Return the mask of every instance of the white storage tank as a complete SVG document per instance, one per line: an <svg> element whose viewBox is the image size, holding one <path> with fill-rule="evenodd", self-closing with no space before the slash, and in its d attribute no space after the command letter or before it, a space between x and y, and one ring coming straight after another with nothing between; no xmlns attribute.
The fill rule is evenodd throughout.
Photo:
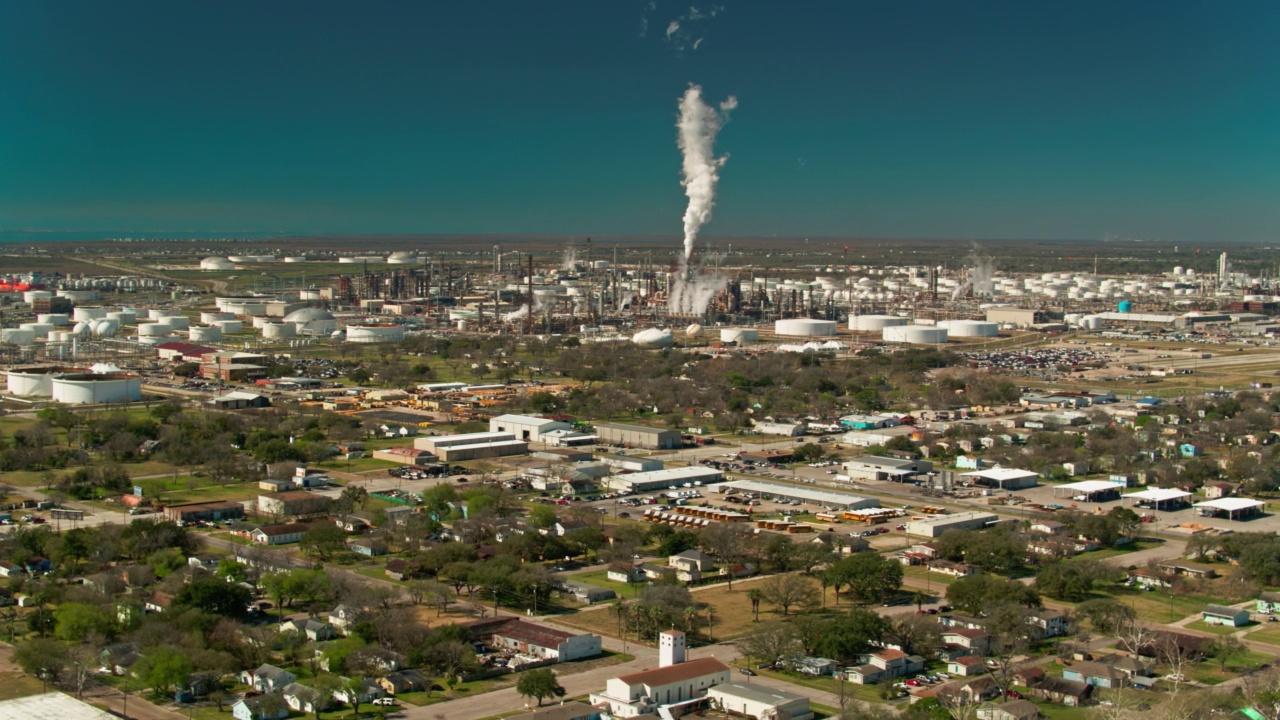
<svg viewBox="0 0 1280 720"><path fill-rule="evenodd" d="M669 347L673 342L673 336L670 329L650 328L638 332L632 336L631 341L632 343L642 347Z"/></svg>
<svg viewBox="0 0 1280 720"><path fill-rule="evenodd" d="M221 340L222 336L222 329L217 326L191 326L188 333L190 341L209 342L213 342Z"/></svg>
<svg viewBox="0 0 1280 720"><path fill-rule="evenodd" d="M114 320L120 326L137 324L137 313L127 310L118 311L108 312L106 315L106 319Z"/></svg>
<svg viewBox="0 0 1280 720"><path fill-rule="evenodd" d="M885 342L917 344L939 344L946 343L948 338L947 328L916 325L904 325L884 328L882 337Z"/></svg>
<svg viewBox="0 0 1280 720"><path fill-rule="evenodd" d="M55 330L49 333L47 340L48 343L52 344L65 343L70 341L73 336L71 332Z"/></svg>
<svg viewBox="0 0 1280 720"><path fill-rule="evenodd" d="M297 336L297 326L292 323L273 322L262 325L262 336L265 338L288 338Z"/></svg>
<svg viewBox="0 0 1280 720"><path fill-rule="evenodd" d="M90 324L93 335L100 337L112 337L116 335L119 326L114 320L106 319L99 319Z"/></svg>
<svg viewBox="0 0 1280 720"><path fill-rule="evenodd" d="M908 320L902 317L889 315L854 315L849 317L849 328L854 331L865 332L877 332L882 330L886 327L898 326L908 324Z"/></svg>
<svg viewBox="0 0 1280 720"><path fill-rule="evenodd" d="M834 321L801 318L776 320L775 325L775 331L776 335L809 337L820 336L832 336L836 334L838 324Z"/></svg>
<svg viewBox="0 0 1280 720"><path fill-rule="evenodd" d="M135 402L141 399L141 379L137 376L124 373L112 374L74 373L53 377L52 382L52 397L54 401L69 404L114 403Z"/></svg>
<svg viewBox="0 0 1280 720"><path fill-rule="evenodd" d="M29 329L17 328L0 329L0 343L11 344L21 346L29 346L33 344L35 339L35 332Z"/></svg>
<svg viewBox="0 0 1280 720"><path fill-rule="evenodd" d="M273 320L265 316L254 316L251 319L252 328L260 330Z"/></svg>
<svg viewBox="0 0 1280 720"><path fill-rule="evenodd" d="M239 320L221 320L219 321L215 321L212 325L220 328L223 334L235 334L243 332L243 322Z"/></svg>
<svg viewBox="0 0 1280 720"><path fill-rule="evenodd" d="M71 324L69 315L57 313L48 313L46 314L37 314L36 319L38 323L51 325L55 327L63 327Z"/></svg>
<svg viewBox="0 0 1280 720"><path fill-rule="evenodd" d="M207 325L222 320L231 320L235 319L234 314L225 312L201 312L200 317L200 322Z"/></svg>
<svg viewBox="0 0 1280 720"><path fill-rule="evenodd" d="M87 307L74 307L72 316L75 321L89 321L106 318L107 308L99 307Z"/></svg>
<svg viewBox="0 0 1280 720"><path fill-rule="evenodd" d="M284 263L301 263L306 261L306 257L300 256L286 256L282 259Z"/></svg>
<svg viewBox="0 0 1280 720"><path fill-rule="evenodd" d="M74 303L94 302L100 300L100 294L98 290L90 289L80 290L82 289L62 289L57 292L58 297L63 297Z"/></svg>
<svg viewBox="0 0 1280 720"><path fill-rule="evenodd" d="M1080 327L1087 330L1100 330L1102 327L1102 317L1095 315L1092 315L1081 318Z"/></svg>
<svg viewBox="0 0 1280 720"><path fill-rule="evenodd" d="M970 320L953 320L939 323L938 325L946 330L949 337L997 337L999 332L998 323Z"/></svg>
<svg viewBox="0 0 1280 720"><path fill-rule="evenodd" d="M10 369L7 374L7 392L12 395L20 397L47 397L52 395L52 381L54 377L61 374L83 372L83 369L60 366L32 366Z"/></svg>
<svg viewBox="0 0 1280 720"><path fill-rule="evenodd" d="M753 343L758 342L758 330L754 328L722 328L720 331L720 340L723 342L735 342L739 344Z"/></svg>
<svg viewBox="0 0 1280 720"><path fill-rule="evenodd" d="M72 329L73 334L79 337L85 337L91 334L92 330L91 324L88 322L77 322Z"/></svg>
<svg viewBox="0 0 1280 720"><path fill-rule="evenodd" d="M347 327L346 338L348 342L365 343L396 342L402 341L405 336L404 326L389 323L387 324L377 324L355 325Z"/></svg>
<svg viewBox="0 0 1280 720"><path fill-rule="evenodd" d="M200 269L212 271L223 270L235 270L235 265L230 259L223 257L206 257L200 261Z"/></svg>
<svg viewBox="0 0 1280 720"><path fill-rule="evenodd" d="M154 337L167 335L171 334L173 330L172 326L166 323L157 321L139 323L138 328L138 335L141 337Z"/></svg>
<svg viewBox="0 0 1280 720"><path fill-rule="evenodd" d="M44 290L28 290L23 292L23 301L29 304L39 300L45 300L50 299L54 296L52 292Z"/></svg>
<svg viewBox="0 0 1280 720"><path fill-rule="evenodd" d="M162 314L158 319L159 322L167 324L175 330L187 330L190 326L190 319L184 315L170 314Z"/></svg>
<svg viewBox="0 0 1280 720"><path fill-rule="evenodd" d="M51 330L53 329L53 325L44 323L33 322L21 323L18 328L30 330L34 333L36 338L46 338Z"/></svg>

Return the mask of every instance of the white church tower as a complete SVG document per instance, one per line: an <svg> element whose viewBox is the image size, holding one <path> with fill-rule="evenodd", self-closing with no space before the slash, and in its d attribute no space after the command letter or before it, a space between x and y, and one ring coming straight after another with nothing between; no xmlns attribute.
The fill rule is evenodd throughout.
<svg viewBox="0 0 1280 720"><path fill-rule="evenodd" d="M684 631L668 630L659 633L659 667L665 667L682 663L686 661L686 637Z"/></svg>

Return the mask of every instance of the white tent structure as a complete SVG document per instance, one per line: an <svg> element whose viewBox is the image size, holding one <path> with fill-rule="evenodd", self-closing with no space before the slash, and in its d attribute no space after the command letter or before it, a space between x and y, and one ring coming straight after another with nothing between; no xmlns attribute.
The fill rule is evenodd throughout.
<svg viewBox="0 0 1280 720"><path fill-rule="evenodd" d="M1265 506L1264 502L1247 498L1227 497L1196 503L1194 507L1199 515L1209 517L1225 517L1232 520L1241 520L1261 514L1262 510Z"/></svg>
<svg viewBox="0 0 1280 720"><path fill-rule="evenodd" d="M1188 504L1187 498L1191 497L1191 493L1173 488L1162 488L1154 487L1141 491L1124 495L1124 499L1128 501L1134 506L1152 509L1159 511L1168 511L1181 509Z"/></svg>

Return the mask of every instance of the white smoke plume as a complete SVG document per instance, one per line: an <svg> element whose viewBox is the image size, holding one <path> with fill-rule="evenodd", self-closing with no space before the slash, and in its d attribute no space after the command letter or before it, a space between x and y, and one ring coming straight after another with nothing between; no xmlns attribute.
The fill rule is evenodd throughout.
<svg viewBox="0 0 1280 720"><path fill-rule="evenodd" d="M515 310L504 314L501 319L504 323L515 322L524 319L529 315L530 307L527 302ZM535 295L533 306L534 311L542 309L542 303Z"/></svg>
<svg viewBox="0 0 1280 720"><path fill-rule="evenodd" d="M993 259L980 254L979 248L975 247L968 259L969 264L964 282L959 285L953 293L952 300L960 299L968 293L974 296L990 296L994 288L995 271Z"/></svg>
<svg viewBox="0 0 1280 720"><path fill-rule="evenodd" d="M710 303L725 286L726 278L717 275L705 274L687 275L683 271L671 281L668 293L668 312L677 315L703 315Z"/></svg>
<svg viewBox="0 0 1280 720"><path fill-rule="evenodd" d="M574 245L570 244L566 246L562 259L561 270L568 272L572 272L576 270L578 260L577 253L577 249Z"/></svg>
<svg viewBox="0 0 1280 720"><path fill-rule="evenodd" d="M723 5L715 5L706 10L693 6L689 7L688 11L680 14L668 24L665 34L665 42L678 54L682 54L687 50L697 50L702 44L706 36L700 31L699 26L715 17L725 9ZM647 7L646 13L642 17L642 37L647 30L648 24L647 11L655 9L655 3L651 2Z"/></svg>
<svg viewBox="0 0 1280 720"><path fill-rule="evenodd" d="M711 219L720 169L728 159L728 155L715 157L713 153L715 139L729 112L737 107L737 99L731 96L720 104L720 113L702 101L702 87L691 84L679 103L678 144L683 156L682 169L682 183L689 201L684 217L684 264L687 264L692 254L697 236L703 225Z"/></svg>

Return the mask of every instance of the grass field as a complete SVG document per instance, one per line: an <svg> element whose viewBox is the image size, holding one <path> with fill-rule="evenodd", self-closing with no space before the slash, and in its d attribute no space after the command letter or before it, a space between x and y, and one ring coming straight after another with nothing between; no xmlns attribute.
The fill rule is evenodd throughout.
<svg viewBox="0 0 1280 720"><path fill-rule="evenodd" d="M1118 600L1133 607L1139 618L1151 622L1166 623L1197 614L1208 604L1221 602L1220 599L1201 595L1171 596L1163 592L1147 592L1121 586L1113 586L1105 592Z"/></svg>
<svg viewBox="0 0 1280 720"><path fill-rule="evenodd" d="M1215 685L1237 676L1240 672L1256 668L1264 663L1272 662L1274 658L1268 654L1250 651L1242 656L1234 659L1227 663L1225 673L1217 660L1210 660L1192 666L1187 674L1191 679L1206 685Z"/></svg>
<svg viewBox="0 0 1280 720"><path fill-rule="evenodd" d="M43 683L39 680L22 672L0 672L0 701L38 694L43 691Z"/></svg>
<svg viewBox="0 0 1280 720"><path fill-rule="evenodd" d="M1280 627L1273 625L1263 625L1247 635L1245 639L1252 641L1265 643L1280 646Z"/></svg>
<svg viewBox="0 0 1280 720"><path fill-rule="evenodd" d="M1219 635L1231 635L1242 630L1257 626L1257 622L1252 624L1240 627L1234 627L1225 625L1205 623L1202 619L1188 624L1184 626L1189 629Z"/></svg>
<svg viewBox="0 0 1280 720"><path fill-rule="evenodd" d="M570 575L571 580L614 590L618 597L627 600L634 599L643 589L646 583L637 583L634 588L626 583L616 582L607 578L607 570L598 570L590 572Z"/></svg>

